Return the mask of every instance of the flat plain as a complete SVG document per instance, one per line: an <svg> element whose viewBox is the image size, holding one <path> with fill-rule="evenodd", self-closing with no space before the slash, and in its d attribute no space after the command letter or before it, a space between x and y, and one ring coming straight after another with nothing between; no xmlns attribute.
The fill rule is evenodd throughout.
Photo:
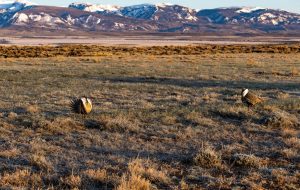
<svg viewBox="0 0 300 190"><path fill-rule="evenodd" d="M146 46L166 46L175 45L182 46L200 44L228 44L226 45L235 44L269 44L298 43L300 42L300 36L287 36L283 35L273 36L205 36L197 34L182 34L180 35L172 33L165 33L159 34L151 33L147 34L129 33L104 33L85 35L78 34L77 37L73 34L63 36L60 34L54 34L51 36L40 33L33 34L27 33L17 33L13 31L7 31L6 33L0 30L0 44L28 46L29 45L33 46L50 45L73 44L101 45L104 46L117 46L121 45L126 46L137 46L141 47Z"/></svg>
<svg viewBox="0 0 300 190"><path fill-rule="evenodd" d="M300 53L274 53L202 53L189 55L114 54L78 57L57 56L48 58L0 58L0 187L4 189L185 189L300 189ZM94 109L90 115L84 116L71 113L69 106L71 98L85 96L92 98ZM248 88L264 99L263 103L249 110L241 101L241 88Z"/></svg>

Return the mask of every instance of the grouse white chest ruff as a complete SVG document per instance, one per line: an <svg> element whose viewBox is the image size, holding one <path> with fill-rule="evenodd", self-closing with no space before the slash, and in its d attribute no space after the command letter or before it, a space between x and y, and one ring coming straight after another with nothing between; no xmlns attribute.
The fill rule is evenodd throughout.
<svg viewBox="0 0 300 190"><path fill-rule="evenodd" d="M244 97L248 94L249 90L247 89L246 89L242 91L242 96Z"/></svg>
<svg viewBox="0 0 300 190"><path fill-rule="evenodd" d="M242 102L246 104L249 107L253 106L263 101L262 100L262 99L253 93L248 91L250 90L246 89L243 89L241 94L242 96L241 101L242 99Z"/></svg>
<svg viewBox="0 0 300 190"><path fill-rule="evenodd" d="M76 99L71 100L71 104L70 106L73 112L79 114L89 114L92 110L92 102L89 98L83 97L84 98Z"/></svg>

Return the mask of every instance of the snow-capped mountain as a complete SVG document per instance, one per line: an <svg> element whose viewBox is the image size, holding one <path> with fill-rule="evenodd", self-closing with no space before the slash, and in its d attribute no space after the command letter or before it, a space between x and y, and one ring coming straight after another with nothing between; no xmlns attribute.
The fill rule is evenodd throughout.
<svg viewBox="0 0 300 190"><path fill-rule="evenodd" d="M6 25L10 20L17 12L25 9L30 8L37 4L24 0L18 0L16 1L0 1L0 27L2 27Z"/></svg>
<svg viewBox="0 0 300 190"><path fill-rule="evenodd" d="M54 30L87 31L153 31L158 30L154 24L149 22L139 23L134 19L130 19L118 16L105 15L101 15L96 13L92 13L75 9L72 9L64 7L35 6L34 6L29 9L25 9L17 12L8 21L7 25L14 28L19 27L30 29L30 28L48 30Z"/></svg>
<svg viewBox="0 0 300 190"><path fill-rule="evenodd" d="M200 10L197 15L197 16L206 18L209 22L213 23L222 24L240 24L261 25L269 25L278 26L300 24L300 14L290 13L286 11L280 10L267 9L258 7L243 7L241 8L224 8L216 9Z"/></svg>
<svg viewBox="0 0 300 190"><path fill-rule="evenodd" d="M138 19L152 20L159 21L170 21L174 22L175 21L184 22L197 21L198 19L196 16L197 11L183 6L164 3L156 4L142 4L122 7L114 5L94 5L86 3L73 3L68 7L91 12L96 12L100 14L107 14L116 15L133 18Z"/></svg>
<svg viewBox="0 0 300 190"><path fill-rule="evenodd" d="M210 24L237 25L237 27L241 27L241 25L250 28L256 27L261 30L264 30L265 25L265 31L276 30L285 30L291 26L294 26L291 28L298 28L300 23L300 14L291 13L281 10L276 10L257 7L240 7L228 8L206 9L198 11L183 6L168 4L141 4L137 5L123 7L111 6L118 8L101 11L94 11L100 14L120 15L120 16L146 20L153 20L160 24L170 26L170 31L177 29L184 31L191 31L191 24L193 28L192 31L195 31L196 25ZM71 4L70 7L71 7L87 11L91 4L76 4L78 5ZM185 25L189 25L189 30L186 29ZM102 6L98 5L98 7L104 7Z"/></svg>
<svg viewBox="0 0 300 190"><path fill-rule="evenodd" d="M3 17L3 14L15 13L21 10L32 7L33 6L37 4L35 4L25 0L18 0L16 1L0 1L0 13Z"/></svg>
<svg viewBox="0 0 300 190"><path fill-rule="evenodd" d="M120 7L116 5L99 5L83 3L73 3L66 7L61 7L37 5L33 3L23 0L13 1L0 1L0 28L26 28L26 30L34 30L55 31L59 30L72 31L82 31L89 32L93 31L140 32L186 32L212 34L235 34L239 33L258 34L274 32L281 33L289 33L298 34L300 30L300 15L281 10L276 10L258 7L237 7L197 10L178 5L166 4L144 4Z"/></svg>

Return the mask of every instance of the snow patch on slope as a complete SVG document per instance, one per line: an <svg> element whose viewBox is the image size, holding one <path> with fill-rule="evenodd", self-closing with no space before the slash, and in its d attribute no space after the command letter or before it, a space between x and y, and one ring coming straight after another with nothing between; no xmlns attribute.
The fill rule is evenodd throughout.
<svg viewBox="0 0 300 190"><path fill-rule="evenodd" d="M173 6L173 4L169 3L158 3L154 5L157 7L164 8L168 6Z"/></svg>
<svg viewBox="0 0 300 190"><path fill-rule="evenodd" d="M186 14L188 15L184 18L187 20L193 21L197 21L199 19L195 16L190 15L192 14Z"/></svg>
<svg viewBox="0 0 300 190"><path fill-rule="evenodd" d="M242 7L242 8L236 11L236 13L249 13L259 10L264 10L264 8L260 7Z"/></svg>
<svg viewBox="0 0 300 190"><path fill-rule="evenodd" d="M48 14L42 12L39 14L32 14L28 15L24 13L16 13L13 17L13 23L17 25L22 25L26 23L33 22L37 22L42 24L43 25L52 25L61 24L65 23L62 19L58 17L54 17Z"/></svg>
<svg viewBox="0 0 300 190"><path fill-rule="evenodd" d="M272 18L270 19L274 18L278 17L271 13L265 13L259 16L259 20L264 20Z"/></svg>
<svg viewBox="0 0 300 190"><path fill-rule="evenodd" d="M19 24L23 24L27 23L29 19L28 15L27 15L23 13L16 13L13 17L14 20L15 18L15 23Z"/></svg>
<svg viewBox="0 0 300 190"><path fill-rule="evenodd" d="M105 5L97 4L81 3L73 3L69 5L70 6L68 7L77 8L84 11L93 12L113 12L117 11L122 7L115 5Z"/></svg>
<svg viewBox="0 0 300 190"><path fill-rule="evenodd" d="M284 22L289 23L288 18L284 17L286 16L280 15L275 15L271 13L263 13L265 14L261 14L258 18L258 22L259 21L264 24L269 24L278 25L280 23Z"/></svg>
<svg viewBox="0 0 300 190"><path fill-rule="evenodd" d="M136 5L124 7L121 9L120 10L120 14L124 16L135 18L148 19L150 19L153 15L158 9L155 5L149 4L139 4L141 5Z"/></svg>
<svg viewBox="0 0 300 190"><path fill-rule="evenodd" d="M88 28L90 28L98 25L101 23L101 19L91 15L85 15L78 17L73 18L70 14L66 15L66 17L63 17L53 16L49 14L43 12L39 12L41 13L34 14L16 13L11 20L11 24L14 25L37 25L41 27L62 27L66 25L71 26L75 25L82 26Z"/></svg>

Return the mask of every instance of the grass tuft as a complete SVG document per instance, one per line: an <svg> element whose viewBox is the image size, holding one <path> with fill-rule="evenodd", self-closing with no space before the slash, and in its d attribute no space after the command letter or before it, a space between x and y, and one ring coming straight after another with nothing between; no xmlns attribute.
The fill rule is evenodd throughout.
<svg viewBox="0 0 300 190"><path fill-rule="evenodd" d="M117 190L149 190L151 189L151 185L150 181L145 179L138 175L130 174L125 174L127 175L123 175L123 176L120 183L116 189Z"/></svg>
<svg viewBox="0 0 300 190"><path fill-rule="evenodd" d="M243 167L256 168L260 168L263 164L263 160L261 158L254 156L256 155L250 154L252 155L244 154L238 154L238 153L233 155L234 165Z"/></svg>
<svg viewBox="0 0 300 190"><path fill-rule="evenodd" d="M193 159L195 165L197 165L206 168L219 167L221 164L221 158L216 151L212 149L213 148L206 146L208 147L205 147L201 148Z"/></svg>
<svg viewBox="0 0 300 190"><path fill-rule="evenodd" d="M30 105L26 107L26 111L31 114L35 114L39 112L39 107L36 105Z"/></svg>
<svg viewBox="0 0 300 190"><path fill-rule="evenodd" d="M64 178L61 178L61 181L69 187L73 189L79 189L81 185L82 181L81 177L78 175L76 175L72 174Z"/></svg>
<svg viewBox="0 0 300 190"><path fill-rule="evenodd" d="M53 170L53 166L51 162L48 160L47 159L44 155L34 154L33 154L30 159L31 164L39 168L40 170L51 171Z"/></svg>
<svg viewBox="0 0 300 190"><path fill-rule="evenodd" d="M294 115L289 113L282 110L278 110L278 109L274 111L268 116L263 119L263 123L267 126L277 128L288 128L299 127L300 125L298 118Z"/></svg>
<svg viewBox="0 0 300 190"><path fill-rule="evenodd" d="M88 169L90 170L86 170L84 173L88 178L98 183L103 183L103 184L107 183L108 179L107 171L104 169Z"/></svg>

